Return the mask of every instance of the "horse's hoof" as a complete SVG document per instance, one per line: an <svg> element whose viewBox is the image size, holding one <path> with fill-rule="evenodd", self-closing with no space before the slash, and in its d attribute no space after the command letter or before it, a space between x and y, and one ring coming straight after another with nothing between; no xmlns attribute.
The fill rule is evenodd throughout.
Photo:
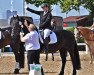
<svg viewBox="0 0 94 75"><path fill-rule="evenodd" d="M54 57L52 60L54 61Z"/></svg>
<svg viewBox="0 0 94 75"><path fill-rule="evenodd" d="M63 74L57 74L60 75L65 75Z"/></svg>
<svg viewBox="0 0 94 75"><path fill-rule="evenodd" d="M19 69L15 69L14 74L19 74Z"/></svg>
<svg viewBox="0 0 94 75"><path fill-rule="evenodd" d="M90 64L94 64L94 62L90 62Z"/></svg>
<svg viewBox="0 0 94 75"><path fill-rule="evenodd" d="M90 64L93 64L92 60L91 62L90 60Z"/></svg>
<svg viewBox="0 0 94 75"><path fill-rule="evenodd" d="M61 72L57 75L63 75L65 74Z"/></svg>
<svg viewBox="0 0 94 75"><path fill-rule="evenodd" d="M47 61L47 59L44 60Z"/></svg>

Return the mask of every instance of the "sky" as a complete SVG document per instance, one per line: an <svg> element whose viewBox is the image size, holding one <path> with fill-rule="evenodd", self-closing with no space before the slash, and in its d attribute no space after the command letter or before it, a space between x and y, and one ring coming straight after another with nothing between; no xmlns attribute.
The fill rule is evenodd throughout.
<svg viewBox="0 0 94 75"><path fill-rule="evenodd" d="M53 11L52 9L52 14L55 16L62 16L64 19L67 15L67 17L70 16L75 16L84 15L88 15L89 13L85 8L81 7L80 8L80 15L77 11L73 10L71 10L66 16L66 13L61 13L61 10L59 6L55 5L53 5L52 7ZM0 9L1 7L0 12L0 17L5 18L6 18L6 17L5 13L6 15L6 10L11 10L11 0L0 0ZM18 15L23 15L23 0L13 0L13 4L12 2L13 6L13 10L16 11L17 11ZM27 11L25 11L25 14L26 16L30 16L34 18L35 19L39 18L39 16L34 14ZM27 6L33 9L37 10L41 10L41 8L39 7L35 7L34 5L28 4ZM57 13L57 11L58 11L58 12Z"/></svg>

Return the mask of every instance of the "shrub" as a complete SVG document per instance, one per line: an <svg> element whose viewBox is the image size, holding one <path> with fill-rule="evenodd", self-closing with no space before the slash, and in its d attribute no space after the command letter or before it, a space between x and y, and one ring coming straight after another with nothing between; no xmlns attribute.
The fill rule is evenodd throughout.
<svg viewBox="0 0 94 75"><path fill-rule="evenodd" d="M85 46L81 45L83 46L78 46L78 50L81 51L85 50ZM66 30L71 31L73 34L74 32L74 27L69 27L71 28L67 28ZM84 43L84 39L81 37L80 36L78 43Z"/></svg>
<svg viewBox="0 0 94 75"><path fill-rule="evenodd" d="M74 33L74 27L69 27L71 28L67 28L65 29Z"/></svg>

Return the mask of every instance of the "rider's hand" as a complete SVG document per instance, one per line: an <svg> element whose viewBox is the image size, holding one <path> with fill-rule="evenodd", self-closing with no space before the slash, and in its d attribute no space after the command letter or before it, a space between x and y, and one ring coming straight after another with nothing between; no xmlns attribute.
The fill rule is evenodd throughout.
<svg viewBox="0 0 94 75"><path fill-rule="evenodd" d="M29 10L31 8L27 7L26 10Z"/></svg>
<svg viewBox="0 0 94 75"><path fill-rule="evenodd" d="M26 4L25 7L26 10L28 8Z"/></svg>

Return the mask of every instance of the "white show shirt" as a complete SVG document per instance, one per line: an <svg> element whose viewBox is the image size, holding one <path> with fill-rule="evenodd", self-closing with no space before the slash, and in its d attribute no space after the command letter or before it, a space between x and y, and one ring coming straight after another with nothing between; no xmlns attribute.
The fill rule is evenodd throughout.
<svg viewBox="0 0 94 75"><path fill-rule="evenodd" d="M30 50L36 50L40 49L39 36L37 31L31 31L31 32L25 35L22 39L23 40L25 40L25 48L27 51Z"/></svg>

